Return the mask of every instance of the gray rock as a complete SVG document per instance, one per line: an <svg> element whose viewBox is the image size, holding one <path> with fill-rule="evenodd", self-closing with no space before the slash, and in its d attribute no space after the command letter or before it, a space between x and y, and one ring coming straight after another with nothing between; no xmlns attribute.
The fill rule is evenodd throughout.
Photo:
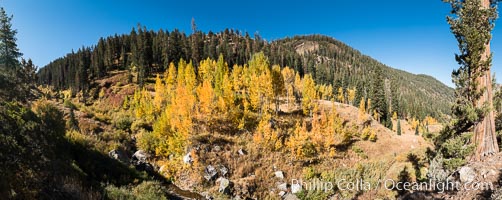
<svg viewBox="0 0 502 200"><path fill-rule="evenodd" d="M136 151L133 155L132 158L131 158L133 162L140 163L145 163L147 162L148 154L142 150L140 150Z"/></svg>
<svg viewBox="0 0 502 200"><path fill-rule="evenodd" d="M474 169L470 167L466 166L463 166L459 171L459 177L461 182L464 183L468 183L473 182L476 178L477 175Z"/></svg>
<svg viewBox="0 0 502 200"><path fill-rule="evenodd" d="M280 183L279 185L278 183L277 189L281 190L282 191L287 191L287 183Z"/></svg>
<svg viewBox="0 0 502 200"><path fill-rule="evenodd" d="M218 152L222 150L220 146L216 145L213 147L213 150L216 152Z"/></svg>
<svg viewBox="0 0 502 200"><path fill-rule="evenodd" d="M239 155L243 156L247 154L248 153L243 150L244 149L239 149L238 152Z"/></svg>
<svg viewBox="0 0 502 200"><path fill-rule="evenodd" d="M282 197L287 193L284 191L280 191L279 194L280 197Z"/></svg>
<svg viewBox="0 0 502 200"><path fill-rule="evenodd" d="M202 192L201 195L202 196L207 200L213 200L213 198L214 197L210 196L209 192Z"/></svg>
<svg viewBox="0 0 502 200"><path fill-rule="evenodd" d="M498 173L497 172L494 168L484 167L486 168L482 168L479 170L482 177L485 178L489 177L494 176Z"/></svg>
<svg viewBox="0 0 502 200"><path fill-rule="evenodd" d="M275 173L275 177L282 179L284 179L284 175L282 171L276 171Z"/></svg>
<svg viewBox="0 0 502 200"><path fill-rule="evenodd" d="M230 193L229 192L230 181L228 179L220 177L220 178L216 181L220 183L220 184L218 192L226 194Z"/></svg>
<svg viewBox="0 0 502 200"><path fill-rule="evenodd" d="M292 194L287 194L284 196L284 200L300 200L298 197Z"/></svg>
<svg viewBox="0 0 502 200"><path fill-rule="evenodd" d="M128 163L128 159L129 160L125 152L124 152L121 150L115 149L111 151L108 154L110 157L123 163Z"/></svg>
<svg viewBox="0 0 502 200"><path fill-rule="evenodd" d="M300 184L296 183L294 184L292 184L291 187L291 191L294 195L295 194L301 191L302 190L302 186Z"/></svg>
<svg viewBox="0 0 502 200"><path fill-rule="evenodd" d="M183 162L187 164L191 164L193 162L190 152L186 154L183 158Z"/></svg>
<svg viewBox="0 0 502 200"><path fill-rule="evenodd" d="M229 171L228 168L224 167L226 166L221 165L219 168L219 169L221 176L225 176L228 172Z"/></svg>
<svg viewBox="0 0 502 200"><path fill-rule="evenodd" d="M207 167L206 165L204 177L207 181L213 180L216 177L217 173L216 169L211 165L208 165Z"/></svg>

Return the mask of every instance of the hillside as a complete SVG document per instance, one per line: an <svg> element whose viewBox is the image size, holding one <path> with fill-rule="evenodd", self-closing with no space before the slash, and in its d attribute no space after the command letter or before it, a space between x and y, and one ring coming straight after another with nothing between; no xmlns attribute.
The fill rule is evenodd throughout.
<svg viewBox="0 0 502 200"><path fill-rule="evenodd" d="M96 87L95 80L106 76L112 70L127 70L131 73L138 73L138 83L142 85L150 77L157 73L166 71L170 63L177 64L180 59L193 62L196 72L201 60L208 58L215 60L222 54L230 69L236 64L242 65L247 63L255 52L264 52L272 65L277 64L283 67L288 66L296 70L300 75L311 74L318 84L332 85L332 92L336 94L339 88L356 90L354 105L358 105L361 99L375 99L373 91L381 89L374 88L373 82L376 78L377 68L383 71L385 83L385 98L392 112L396 112L401 117L423 119L428 115L443 119L450 113L450 105L453 99L453 90L430 76L422 75L416 75L389 67L330 37L319 35L299 36L268 42L264 40L257 34L252 39L247 33L243 34L238 31L228 30L218 33L205 33L198 31L190 36L176 30L171 32L162 30L155 32L139 26L137 30L133 29L129 35L117 35L100 39L96 46L81 48L76 52L55 60L40 70L38 74L38 83L51 85L58 89L65 89L72 88L74 92L83 91L84 95L97 95L90 91Z"/></svg>
<svg viewBox="0 0 502 200"><path fill-rule="evenodd" d="M187 196L211 196L217 199L236 197L257 199L272 198L287 195L306 199L333 196L352 198L394 197L396 193L380 188L364 191L341 191L336 189L326 193L318 191L294 191L289 181L291 179L335 181L344 178L354 181L360 179L376 184L379 179L396 179L405 167L413 180L423 178L425 151L432 146L422 135L437 131L431 127L442 125L425 123L400 119L402 134L398 135L381 124L374 116L373 107L366 109L370 104L363 101L360 108L354 107L349 99L337 98L338 103L327 99L335 99L335 94L321 90L310 74L301 78L293 69L272 67L267 57L259 52L245 66L235 65L231 71L223 60L204 60L195 73L192 64L181 61L178 66L172 65L160 77L146 79L143 88L138 87L138 73L133 73L132 83L128 83L129 72L125 70L109 72L107 76L94 82L97 95L86 97L79 91L74 97L71 90L56 90L47 93L47 98L75 108L74 114L68 117L78 128L68 136L103 154L113 155L117 152L123 152L123 156L115 156L119 160L130 160L137 149L147 153L147 162L158 173L183 190L190 191ZM397 114L390 125L395 128L397 123ZM423 134L416 135L414 126ZM275 79L276 75L285 79ZM284 90L276 90L280 85ZM110 184L106 189L115 187Z"/></svg>

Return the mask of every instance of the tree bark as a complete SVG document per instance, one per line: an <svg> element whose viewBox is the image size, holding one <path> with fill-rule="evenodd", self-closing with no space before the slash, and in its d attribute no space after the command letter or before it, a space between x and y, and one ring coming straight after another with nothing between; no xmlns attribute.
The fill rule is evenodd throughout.
<svg viewBox="0 0 502 200"><path fill-rule="evenodd" d="M495 129L495 125L493 107L493 96L492 83L491 70L489 69L483 73L483 75L476 80L480 89L485 87L485 89L481 97L477 101L475 105L480 108L487 104L490 109L485 115L482 121L476 124L474 128L474 141L476 145L476 150L475 154L474 159L479 161L485 156L493 154L499 152L499 148L497 142ZM482 59L485 60L489 58L490 54L490 43L488 42L485 46L485 51ZM483 9L488 9L490 6L490 0L481 0Z"/></svg>

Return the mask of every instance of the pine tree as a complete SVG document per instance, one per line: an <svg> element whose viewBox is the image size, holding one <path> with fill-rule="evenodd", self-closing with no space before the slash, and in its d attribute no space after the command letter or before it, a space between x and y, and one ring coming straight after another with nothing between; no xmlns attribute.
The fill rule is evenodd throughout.
<svg viewBox="0 0 502 200"><path fill-rule="evenodd" d="M399 121L402 121L398 119L397 122L397 135L401 135L402 130L401 129L401 122Z"/></svg>
<svg viewBox="0 0 502 200"><path fill-rule="evenodd" d="M0 99L6 98L7 99L17 99L22 101L26 99L26 89L21 86L26 85L20 81L23 81L22 75L19 74L20 69L20 65L18 59L22 54L19 50L16 43L16 38L17 30L12 29L12 23L11 25L12 16L9 17L6 13L3 7L0 7Z"/></svg>
<svg viewBox="0 0 502 200"><path fill-rule="evenodd" d="M469 131L472 127L474 130L474 136L473 141L476 146L475 159L479 160L483 157L500 151L497 142L494 122L492 85L490 68L492 60L490 50L491 31L493 30L495 21L497 17L497 1L481 0L444 0L452 5L452 16L448 16L447 20L451 27L452 32L459 43L460 55L456 55L456 61L461 65L459 69L454 71L452 77L456 86L456 104L454 105L453 112L456 122L448 134L443 134L436 144L441 145L448 139Z"/></svg>
<svg viewBox="0 0 502 200"><path fill-rule="evenodd" d="M22 56L22 54L19 50L16 43L16 38L17 30L13 29L11 24L12 16L9 17L3 7L0 7L0 67L5 70L6 70L12 74L14 74L16 69L19 67L19 62L18 58Z"/></svg>
<svg viewBox="0 0 502 200"><path fill-rule="evenodd" d="M373 107L375 112L378 113L379 118L378 116L380 122L384 125L389 128L391 128L392 123L390 123L389 110L385 94L385 90L383 73L381 68L377 67L376 69L375 76L373 79L372 89L373 103Z"/></svg>
<svg viewBox="0 0 502 200"><path fill-rule="evenodd" d="M36 74L38 67L36 67L33 63L31 59L28 59L27 61L23 58L21 61L21 65L22 67L21 72L23 76L25 84L26 83L31 84L35 84L36 78L37 78Z"/></svg>

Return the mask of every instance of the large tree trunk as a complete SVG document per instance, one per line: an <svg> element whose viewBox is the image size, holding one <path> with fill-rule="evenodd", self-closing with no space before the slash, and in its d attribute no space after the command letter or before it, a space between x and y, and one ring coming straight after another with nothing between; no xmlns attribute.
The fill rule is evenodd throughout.
<svg viewBox="0 0 502 200"><path fill-rule="evenodd" d="M495 129L495 125L493 107L493 95L492 84L491 71L488 69L483 75L476 80L479 88L485 88L483 94L479 100L474 104L478 107L481 107L486 104L488 105L490 109L485 115L482 121L475 125L474 130L474 141L477 146L476 149L476 153L474 159L481 160L485 156L493 154L499 152L499 148L497 142ZM490 43L485 45L485 51L483 55L483 59L486 60L490 55ZM490 0L481 0L483 8L487 9L490 5Z"/></svg>

